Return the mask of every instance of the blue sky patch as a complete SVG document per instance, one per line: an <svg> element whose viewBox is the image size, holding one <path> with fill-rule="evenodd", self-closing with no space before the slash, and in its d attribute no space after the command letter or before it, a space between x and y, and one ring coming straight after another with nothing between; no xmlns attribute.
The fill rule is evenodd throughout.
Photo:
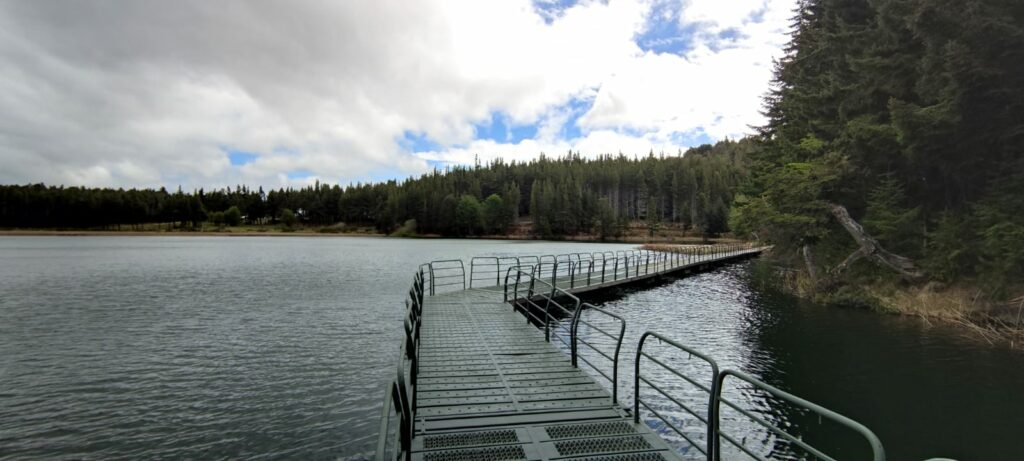
<svg viewBox="0 0 1024 461"><path fill-rule="evenodd" d="M587 99L573 98L563 107L569 110L569 117L563 126L560 134L563 139L573 139L581 137L582 133L577 120L588 111L590 110L594 102L592 99Z"/></svg>
<svg viewBox="0 0 1024 461"><path fill-rule="evenodd" d="M533 6L539 15L544 19L545 23L550 24L556 19L562 16L566 10L573 6L578 2L575 0L533 0Z"/></svg>
<svg viewBox="0 0 1024 461"><path fill-rule="evenodd" d="M647 29L635 38L637 45L643 50L658 53L670 53L682 55L691 50L694 45L694 36L699 32L700 24L694 23L681 25L677 5L666 3L661 3L652 7L647 20Z"/></svg>
<svg viewBox="0 0 1024 461"><path fill-rule="evenodd" d="M475 139L491 140L500 143L517 143L524 139L531 139L535 137L537 133L537 124L517 125L512 124L508 116L501 112L493 112L489 121L481 123L474 124L474 128L476 135Z"/></svg>
<svg viewBox="0 0 1024 461"><path fill-rule="evenodd" d="M287 178L291 180L298 180L308 178L315 175L311 172L303 169L304 170L295 170L287 172Z"/></svg>
<svg viewBox="0 0 1024 461"><path fill-rule="evenodd" d="M398 140L398 144L405 150L409 152L419 152L438 151L442 150L443 146L429 138L425 133L421 132L405 131L401 139Z"/></svg>
<svg viewBox="0 0 1024 461"><path fill-rule="evenodd" d="M688 132L675 132L669 137L674 144L685 147L693 147L705 144L713 144L714 140L707 135L707 133L700 129Z"/></svg>
<svg viewBox="0 0 1024 461"><path fill-rule="evenodd" d="M235 149L222 147L222 149L227 155L232 166L240 166L254 162L259 157L254 153Z"/></svg>

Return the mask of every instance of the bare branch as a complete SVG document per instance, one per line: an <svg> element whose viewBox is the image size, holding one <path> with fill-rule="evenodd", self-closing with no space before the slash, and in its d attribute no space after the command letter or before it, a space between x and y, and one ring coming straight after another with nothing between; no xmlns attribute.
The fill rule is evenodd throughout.
<svg viewBox="0 0 1024 461"><path fill-rule="evenodd" d="M845 270L848 265L862 257L867 257L882 265L890 268L908 280L918 281L924 278L924 274L919 270L911 259L887 251L872 237L865 231L861 225L850 216L846 208L837 204L829 204L830 211L858 244L860 249L835 268ZM862 253L859 257L856 253Z"/></svg>

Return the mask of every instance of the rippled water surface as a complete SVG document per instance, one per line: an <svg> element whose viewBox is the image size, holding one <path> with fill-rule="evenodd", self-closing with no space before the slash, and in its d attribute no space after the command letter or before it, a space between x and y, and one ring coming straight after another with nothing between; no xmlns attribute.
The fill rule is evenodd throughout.
<svg viewBox="0 0 1024 461"><path fill-rule="evenodd" d="M364 458L373 450L384 383L391 379L401 332L402 303L415 266L424 261L485 255L523 255L623 249L631 246L563 243L355 238L91 237L0 237L0 459L279 458ZM736 368L860 420L877 432L894 460L944 455L965 460L1022 459L1024 444L1018 433L1024 425L1024 360L1021 355L963 339L959 331L923 325L920 321L803 304L760 285L747 263L591 299L628 320L619 401L629 402L632 395L632 359L640 333L653 329L708 354L726 368ZM778 409L775 403L738 388L726 393L765 415L786 420L804 434L852 450L855 442L816 428L816 422ZM651 350L699 374L691 359L653 345ZM699 396L652 367L652 376L699 402ZM757 439L762 433L726 414L736 433ZM651 401L673 417L682 416L663 401Z"/></svg>
<svg viewBox="0 0 1024 461"><path fill-rule="evenodd" d="M401 331L402 304L416 266L424 261L490 254L537 254L583 251L585 245L566 243L348 238L199 237L0 237L0 459L80 458L257 458L366 457L373 450L384 385L392 377ZM606 245L613 250L629 246Z"/></svg>

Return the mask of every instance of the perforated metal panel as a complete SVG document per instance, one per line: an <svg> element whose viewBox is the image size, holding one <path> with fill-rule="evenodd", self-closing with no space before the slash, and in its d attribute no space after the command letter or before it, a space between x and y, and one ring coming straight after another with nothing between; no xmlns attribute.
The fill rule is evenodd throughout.
<svg viewBox="0 0 1024 461"><path fill-rule="evenodd" d="M635 434L636 430L632 425L624 421L601 422L600 423L554 426L545 428L549 437L553 439L579 438L588 437L595 437L615 435Z"/></svg>
<svg viewBox="0 0 1024 461"><path fill-rule="evenodd" d="M449 450L425 453L424 458L425 461L515 461L527 459L522 447L518 445L503 446L457 450Z"/></svg>
<svg viewBox="0 0 1024 461"><path fill-rule="evenodd" d="M633 451L642 450L651 448L650 443L642 437L638 436L614 437L591 439L568 440L556 442L555 447L559 454L565 456L582 454Z"/></svg>
<svg viewBox="0 0 1024 461"><path fill-rule="evenodd" d="M666 461L666 458L661 454L653 452L648 452L644 453L637 453L601 456L578 458L576 460L597 461Z"/></svg>
<svg viewBox="0 0 1024 461"><path fill-rule="evenodd" d="M490 431L467 433L446 434L424 437L424 449L434 449L486 445L512 444L519 441L514 430L499 430L495 431Z"/></svg>

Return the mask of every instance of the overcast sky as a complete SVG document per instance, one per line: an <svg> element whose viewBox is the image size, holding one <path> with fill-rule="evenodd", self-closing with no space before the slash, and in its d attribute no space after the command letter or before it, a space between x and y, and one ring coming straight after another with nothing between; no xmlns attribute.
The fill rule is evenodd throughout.
<svg viewBox="0 0 1024 461"><path fill-rule="evenodd" d="M99 1L1 0L0 11L0 184L39 182L70 185L208 188L241 183L275 187L320 181L345 183L409 177L446 164L498 158L521 160L579 150L582 154L667 152L747 133L764 118L758 113L771 76L772 59L781 55L795 1L719 0L574 2L538 0L480 1L427 0L253 1Z"/></svg>

